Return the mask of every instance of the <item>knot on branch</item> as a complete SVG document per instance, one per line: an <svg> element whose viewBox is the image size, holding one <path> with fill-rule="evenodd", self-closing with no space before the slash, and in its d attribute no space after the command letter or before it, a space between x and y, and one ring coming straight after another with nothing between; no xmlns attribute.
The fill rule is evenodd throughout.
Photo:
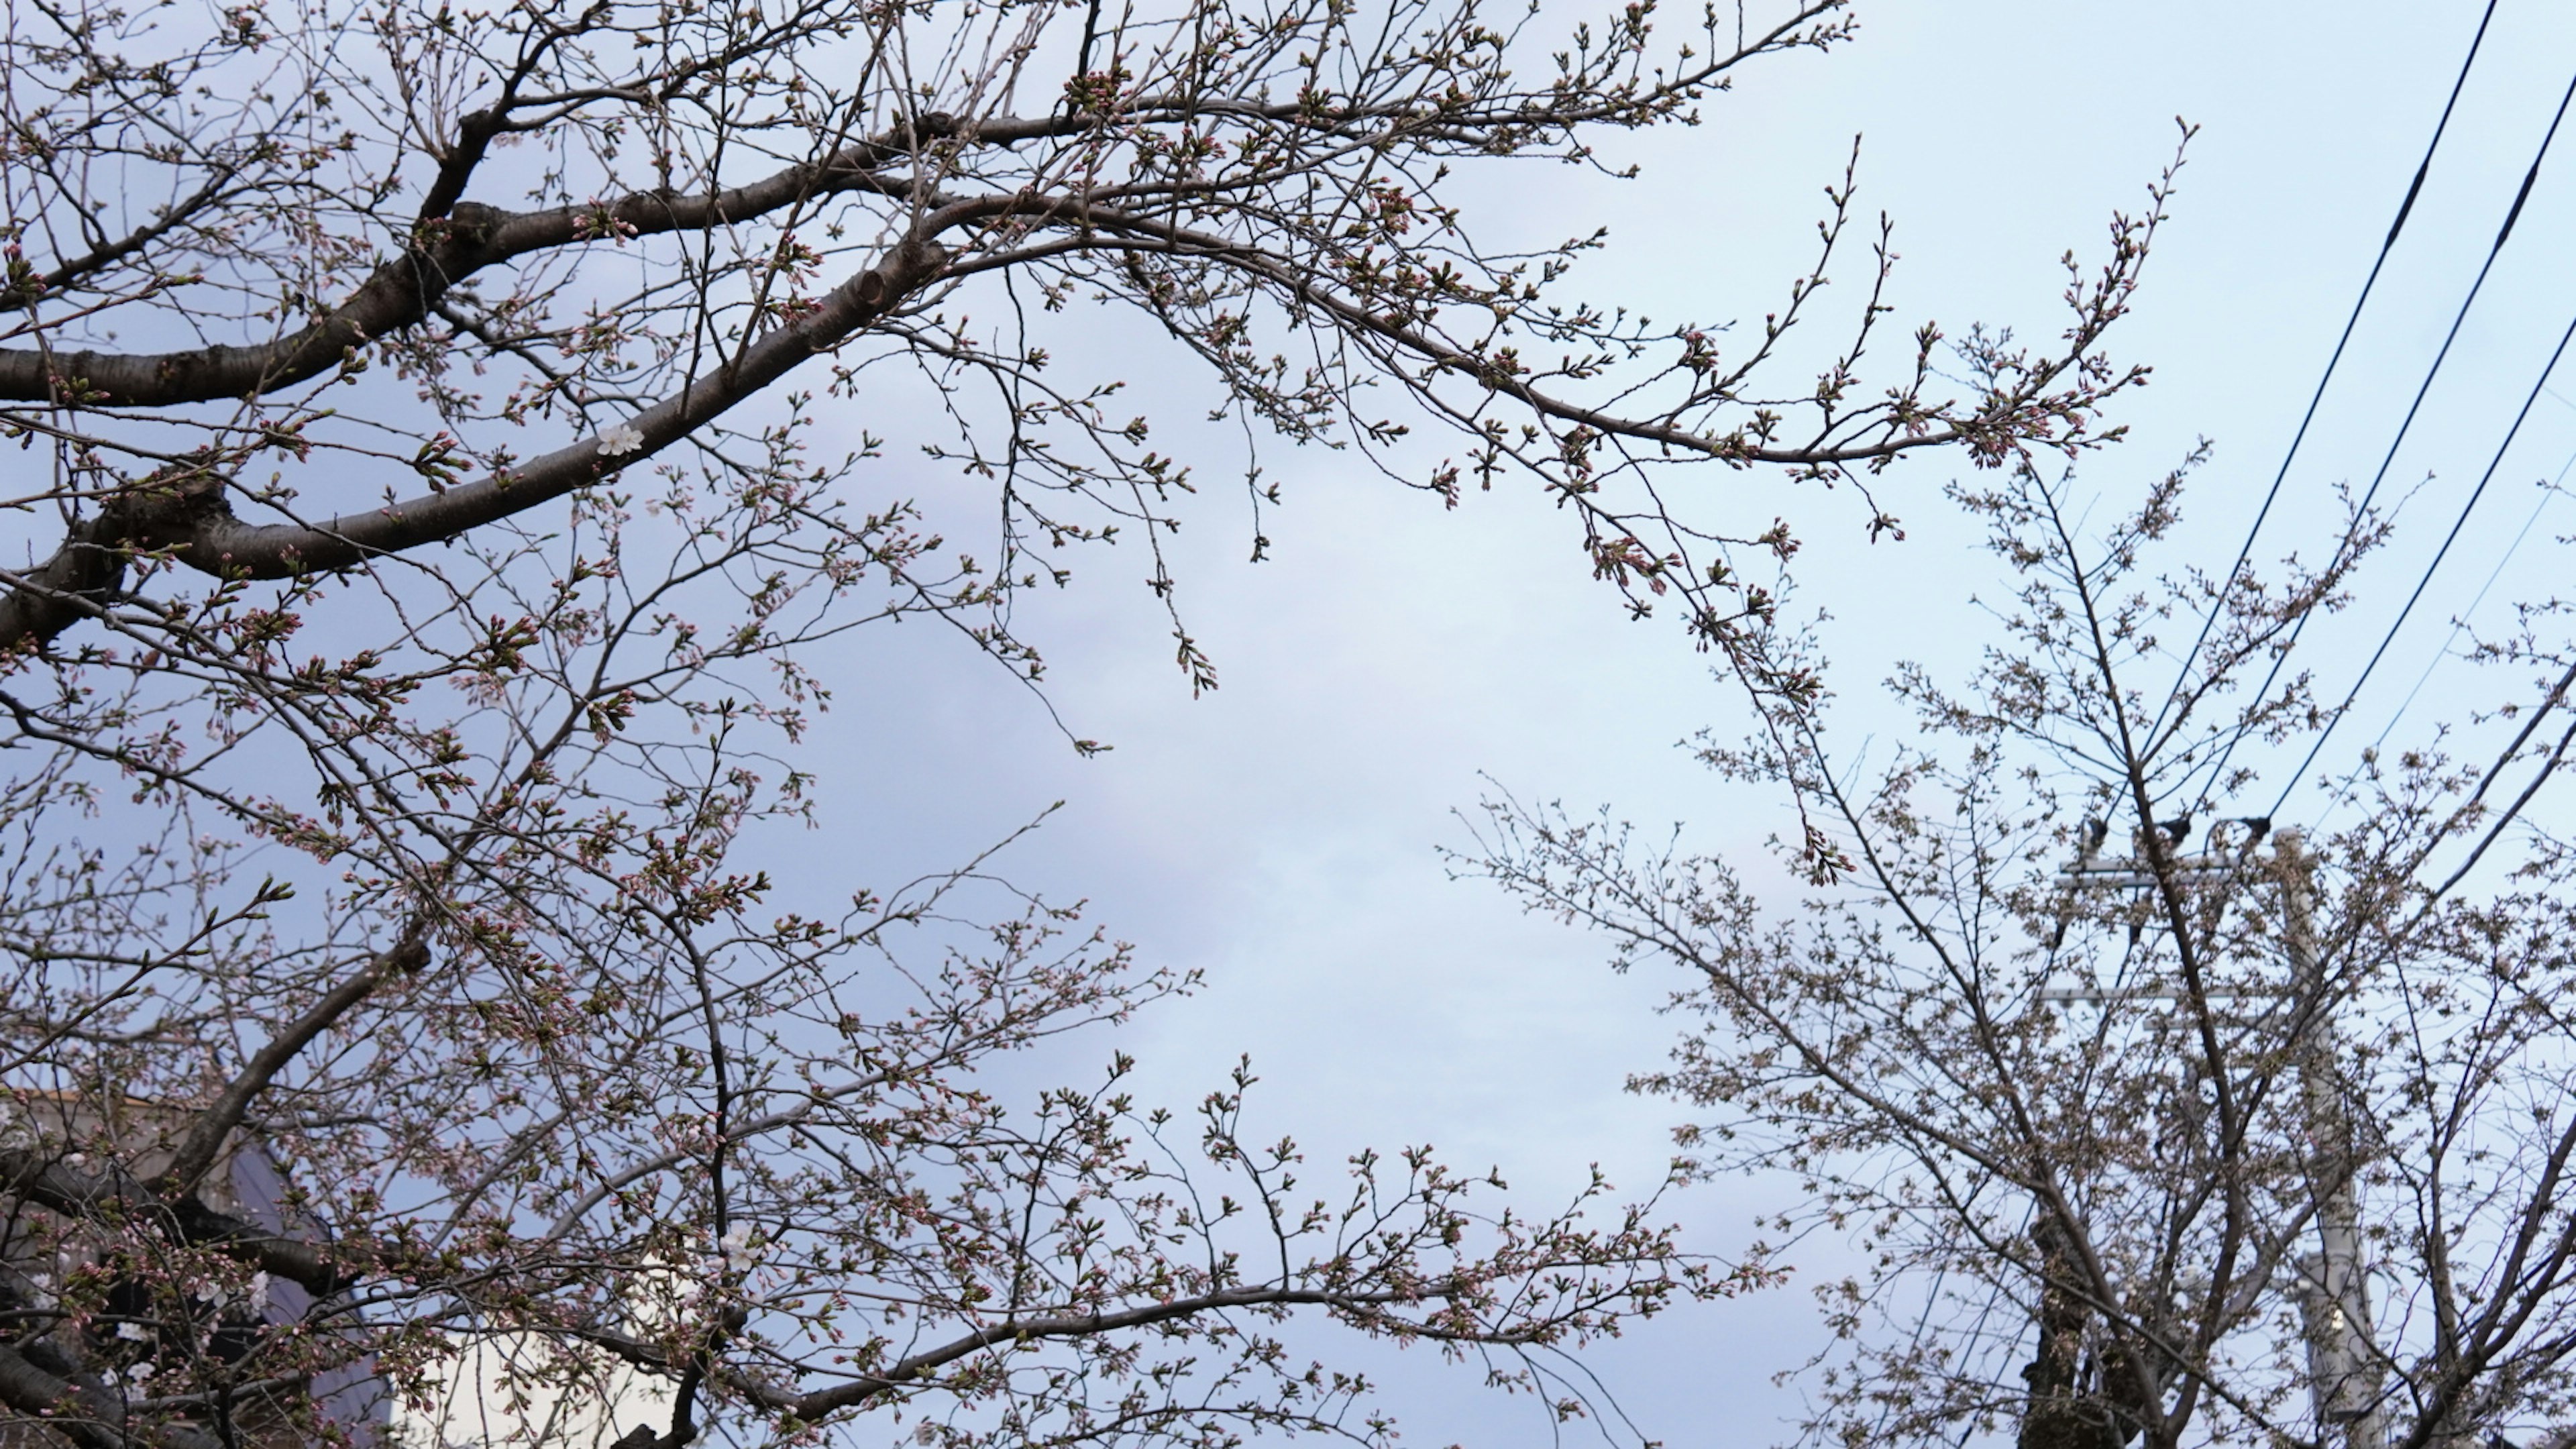
<svg viewBox="0 0 2576 1449"><path fill-rule="evenodd" d="M38 568L7 580L12 586L0 599L0 654L46 643L80 618L97 613L121 593L126 567L140 554L182 551L210 524L231 518L224 477L204 467L185 467L132 483L108 497L94 516L75 524L54 556Z"/></svg>
<svg viewBox="0 0 2576 1449"><path fill-rule="evenodd" d="M119 570L133 555L186 548L209 522L231 518L226 477L200 465L160 472L128 485L109 497L93 520L75 532L75 543L114 553Z"/></svg>
<svg viewBox="0 0 2576 1449"><path fill-rule="evenodd" d="M201 465L185 465L129 484L108 497L95 515L74 525L60 548L46 563L24 574L7 576L8 591L0 596L0 658L28 648L40 648L79 619L101 612L122 591L126 567L140 554L183 551L210 525L230 518L226 478Z"/></svg>
<svg viewBox="0 0 2576 1449"><path fill-rule="evenodd" d="M476 249L487 246L506 215L498 209L482 203L469 201L457 203L444 219L445 236L454 243Z"/></svg>
<svg viewBox="0 0 2576 1449"><path fill-rule="evenodd" d="M902 242L885 262L860 274L851 285L858 304L879 316L890 309L903 293L935 277L948 264L948 250L935 240L915 235Z"/></svg>
<svg viewBox="0 0 2576 1449"><path fill-rule="evenodd" d="M436 302L453 285L493 260L493 245L502 226L512 218L510 213L481 202L459 201L441 215L424 218L414 226L410 245L404 250L404 264L393 269L389 277L397 283L397 290L413 292L414 298L389 298L397 302L417 304L401 307L387 316L407 316ZM352 327L345 341L358 345L366 340L364 327ZM360 290L362 296L389 279L387 272L381 272Z"/></svg>

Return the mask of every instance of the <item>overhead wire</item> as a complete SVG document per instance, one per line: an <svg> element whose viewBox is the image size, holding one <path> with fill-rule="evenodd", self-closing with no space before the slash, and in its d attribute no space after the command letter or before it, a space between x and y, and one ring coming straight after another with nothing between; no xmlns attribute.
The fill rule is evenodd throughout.
<svg viewBox="0 0 2576 1449"><path fill-rule="evenodd" d="M2576 102L2576 76L2571 78L2513 202L2471 286L2456 311L2437 354L2426 371L2356 511L2355 527L2375 500L2427 397L2525 206L2571 102ZM2293 623L2287 639L2274 653L2271 666L2253 696L2258 700L2268 694L2316 610L2309 610ZM2225 778L2225 769L2243 735L2239 734L2229 740L2208 773L2211 787ZM2352 536L2349 526L2343 541L2348 544Z"/></svg>
<svg viewBox="0 0 2576 1449"><path fill-rule="evenodd" d="M2542 485L2540 498L2473 597L2453 620L2451 629L2370 746L2369 753L2377 753L2404 718L2476 614L2491 591L2532 534L2542 516L2563 491L2569 475L2576 472L2576 452L2571 452L2555 475ZM2352 791L2349 785L2337 792L2323 813L2328 814L2350 800ZM2543 392L2576 412L2576 403L2544 383Z"/></svg>
<svg viewBox="0 0 2576 1449"><path fill-rule="evenodd" d="M2540 499L2477 593L2454 621L2449 634L2370 747L2374 752L2381 748L2408 711L2478 609L2525 542L2571 472L2576 470L2576 454L2571 454Z"/></svg>
<svg viewBox="0 0 2576 1449"><path fill-rule="evenodd" d="M2292 772L2271 812L2277 814L2318 756L2385 655L2456 541L2488 488L2571 341L2576 341L2576 318L2572 318L2449 531L2404 604L2343 699L2329 715L2298 768ZM2576 84L2571 84L2570 97L2576 97Z"/></svg>
<svg viewBox="0 0 2576 1449"><path fill-rule="evenodd" d="M2429 175L2429 170L2496 10L2497 0L2489 0L2428 144L2296 430L2257 513L2190 650L2185 654L2175 690L2169 692L2146 736L2152 740L2163 725L2166 712L2181 695L2192 668L2245 567L2255 543L2273 507L2395 243L2405 225Z"/></svg>

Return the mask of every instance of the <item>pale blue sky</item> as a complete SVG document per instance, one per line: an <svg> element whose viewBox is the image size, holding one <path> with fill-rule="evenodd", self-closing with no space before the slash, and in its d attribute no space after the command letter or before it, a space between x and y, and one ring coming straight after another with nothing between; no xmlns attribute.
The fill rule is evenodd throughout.
<svg viewBox="0 0 2576 1449"><path fill-rule="evenodd" d="M1570 1187L1591 1160L1646 1186L1677 1110L1622 1094L1621 1075L1657 1061L1672 1029L1652 1011L1669 983L1610 976L1598 943L1519 916L1487 889L1446 881L1436 853L1490 775L1524 796L1607 803L1647 825L1684 821L1697 844L1748 852L1779 819L1775 804L1717 787L1673 746L1703 724L1730 725L1732 704L1669 620L1634 625L1585 573L1568 524L1525 490L1472 498L1455 515L1323 454L1272 457L1289 501L1267 524L1277 561L1247 568L1239 520L1212 507L1178 543L1186 609L1225 686L1195 702L1170 664L1166 626L1128 568L1093 559L1085 586L1024 612L1071 728L1117 748L1080 761L1026 695L927 627L878 636L846 675L825 743L841 759L884 762L836 780L834 845L814 868L879 873L941 865L1062 798L1065 811L1007 862L1018 879L1072 897L1155 961L1207 970L1209 989L1126 1030L1150 1093L1185 1106L1247 1051L1265 1080L1264 1120L1309 1142L1321 1167L1359 1146L1433 1141L1464 1167L1498 1164L1538 1205ZM1864 0L1857 44L1758 66L1701 130L1645 140L1643 180L1618 186L1565 171L1523 174L1486 225L1542 235L1599 220L1614 244L1583 285L1659 316L1759 316L1807 254L1819 194L1862 132L1862 203L1897 217L1899 322L1989 320L2054 331L2059 252L2097 255L2109 211L2139 206L2185 115L2203 126L2140 305L2114 348L2156 367L2155 385L2123 406L2136 441L2089 469L2100 482L2134 483L2209 435L2217 457L2186 504L2200 558L2222 567L2279 458L2433 123L2479 6ZM2263 550L2322 546L2331 482L2366 479L2489 240L2576 61L2576 16L2543 0L2506 0L2443 151ZM2576 133L2543 178L2389 486L2434 475L2349 618L2314 639L2317 668L2351 667L2404 595L2576 302ZM1705 486L1806 524L1810 602L1827 602L1859 733L1873 682L1900 656L1956 661L1977 636L1969 596L1994 578L1937 499L1959 465L1943 458L1904 465L1885 486L1912 539L1865 546L1858 504L1711 468ZM1766 1382L1818 1341L1800 1290L1656 1323L1602 1361L1645 1430L1676 1445L1763 1444L1795 1401ZM2576 407L2545 402L2363 708L2366 744L2576 444ZM1415 1443L1543 1443L1542 1415L1473 1391L1472 1375L1406 1369L1389 1394ZM1754 1183L1673 1204L1721 1252L1775 1185ZM2565 569L2547 517L2488 602L2489 613ZM1107 1052L1093 1037L1049 1059L1070 1073Z"/></svg>

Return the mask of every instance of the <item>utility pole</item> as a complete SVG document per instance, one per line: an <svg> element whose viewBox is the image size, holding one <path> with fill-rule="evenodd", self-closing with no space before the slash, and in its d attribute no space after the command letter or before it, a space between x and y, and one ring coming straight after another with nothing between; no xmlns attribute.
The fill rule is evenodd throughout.
<svg viewBox="0 0 2576 1449"><path fill-rule="evenodd" d="M2274 833L2274 867L2282 888L2284 943L2291 972L2285 990L2209 991L2208 997L2286 996L2301 1025L2292 1046L2308 1143L2303 1164L2318 1224L2318 1251L2299 1258L2300 1300L2309 1354L2311 1392L2321 1449L2386 1449L2389 1433L2383 1393L2384 1361L2376 1347L2361 1235L2357 1187L2360 1157L2337 1077L2339 1045L2314 927L2314 863L2297 828ZM2093 852L2105 832L2095 830L2062 880L2078 889L2147 890L2158 884L2137 862L2098 863ZM2061 1005L2179 997L2173 985L2151 984L2114 989L2050 988L2037 993L2040 1003ZM2169 877L2217 880L2235 877L2240 868L2207 855L2171 862Z"/></svg>
<svg viewBox="0 0 2576 1449"><path fill-rule="evenodd" d="M2385 1449L2388 1434L2361 1239L2356 1182L2360 1168L2354 1130L2344 1109L2336 1069L2339 1049L2314 930L2314 868L2296 828L2276 835L2275 857L2282 888L2285 943L2291 969L2291 1000L2304 1021L2294 1046L2309 1142L2305 1168L2318 1222L2319 1252L2301 1258L2302 1302L2311 1367L2311 1390L2322 1443L2350 1449Z"/></svg>

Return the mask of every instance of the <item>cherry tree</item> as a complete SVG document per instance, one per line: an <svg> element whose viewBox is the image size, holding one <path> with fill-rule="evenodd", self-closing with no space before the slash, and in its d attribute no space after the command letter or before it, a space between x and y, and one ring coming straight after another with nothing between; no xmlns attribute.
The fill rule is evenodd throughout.
<svg viewBox="0 0 2576 1449"><path fill-rule="evenodd" d="M1840 1235L1858 1249L1852 1272L1816 1285L1830 1335L1807 1371L1807 1443L2014 1442L2027 1449L2253 1443L2417 1449L2564 1441L2576 1412L2576 1229L2569 1177L2570 859L2564 799L2575 669L2563 600L2527 603L2515 627L2475 643L2489 676L2399 752L2355 745L2312 795L2261 783L2253 762L2311 753L2342 710L2287 653L2304 624L2349 602L2354 568L2388 529L2366 512L2273 578L2171 567L2185 468L2152 483L2108 526L2085 527L2099 496L2027 464L1955 496L1985 522L2012 584L1981 662L1960 686L1908 665L1890 683L1920 728L1874 762L1837 740L1828 696L1779 703L1746 745L1708 744L1707 763L1795 798L1810 827L1781 850L1806 894L1766 892L1740 864L1637 835L1615 820L1496 799L1470 864L1531 906L1606 932L1623 966L1677 968L1684 1034L1669 1064L1634 1083L1692 1105L1681 1139L1696 1174L1769 1173L1796 1187L1765 1232ZM2277 789L2341 823L2311 830L2262 808ZM2175 652L2209 618L2202 648Z"/></svg>
<svg viewBox="0 0 2576 1449"><path fill-rule="evenodd" d="M1549 489L1596 573L1641 611L1665 599L1763 690L1800 687L1762 657L1760 563L1796 546L1762 479L1869 485L1904 453L1947 447L1985 465L2101 441L2100 402L2139 378L2101 350L2134 291L2157 213L2117 220L2098 271L2070 265L2065 332L2044 349L1918 325L1879 376L1887 231L1855 242L1851 177L1829 189L1817 263L1759 328L1654 323L1577 291L1597 232L1535 246L1478 242L1477 209L1569 165L1609 169L1626 133L1696 123L1746 65L1848 36L1836 0L1668 17L1643 2L1575 15L1443 0L512 3L125 8L19 0L7 12L0 176L8 207L0 428L19 448L0 583L0 1088L9 1219L0 1408L88 1446L346 1436L308 1387L357 1364L418 1399L463 1344L509 1344L516 1393L562 1392L612 1369L656 1385L635 1442L842 1438L891 1421L923 1443L1228 1442L1267 1429L1389 1438L1362 1374L1290 1351L1290 1314L1460 1355L1576 1414L1551 1357L1675 1300L1756 1282L1761 1267L1701 1261L1603 1190L1534 1217L1422 1153L1359 1157L1328 1182L1246 1117L1242 1079L1179 1118L1129 1098L1121 1060L1092 1085L1008 1101L977 1068L1187 987L983 861L817 901L773 883L747 843L816 822L808 731L873 624L924 617L1037 684L1014 604L1108 547L1142 548L1157 592L1177 592L1157 550L1213 467L1243 479L1257 557L1267 447L1343 448L1412 487ZM247 1153L284 1165L289 1198L268 1221L222 1206L216 1180ZM1836 341L1808 354L1830 264L1857 247L1870 282ZM962 548L921 500L934 485L973 497L984 531ZM1174 602L1175 653L1193 688L1216 679Z"/></svg>

